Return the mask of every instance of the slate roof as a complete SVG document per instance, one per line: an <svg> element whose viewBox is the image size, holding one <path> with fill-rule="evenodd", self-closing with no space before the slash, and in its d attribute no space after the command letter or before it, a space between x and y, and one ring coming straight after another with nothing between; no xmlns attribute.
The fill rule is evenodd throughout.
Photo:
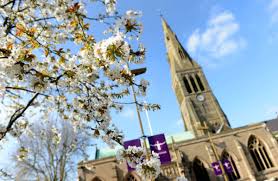
<svg viewBox="0 0 278 181"><path fill-rule="evenodd" d="M265 122L267 126L271 132L278 132L278 117L276 118L271 120L265 121Z"/></svg>

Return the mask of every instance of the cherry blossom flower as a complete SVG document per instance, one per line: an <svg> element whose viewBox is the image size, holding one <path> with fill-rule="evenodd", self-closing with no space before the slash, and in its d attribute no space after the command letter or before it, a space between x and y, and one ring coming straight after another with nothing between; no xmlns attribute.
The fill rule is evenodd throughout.
<svg viewBox="0 0 278 181"><path fill-rule="evenodd" d="M136 166L136 172L140 175L143 180L151 180L157 178L160 173L160 165L161 165L158 154L157 154L153 152L151 157L148 159L146 159L141 163Z"/></svg>
<svg viewBox="0 0 278 181"><path fill-rule="evenodd" d="M159 159L159 155L153 152L149 155L147 155L146 151L142 147L130 146L129 145L128 149L119 149L116 155L117 160L122 161L127 161L128 165L132 168L135 168L137 173L140 175L143 180L149 180L157 178L157 177L160 173L160 166L161 164Z"/></svg>

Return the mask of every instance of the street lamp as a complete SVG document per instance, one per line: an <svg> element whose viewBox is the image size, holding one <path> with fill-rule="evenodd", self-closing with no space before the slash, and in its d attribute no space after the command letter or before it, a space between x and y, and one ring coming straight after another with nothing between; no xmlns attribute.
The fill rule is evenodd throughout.
<svg viewBox="0 0 278 181"><path fill-rule="evenodd" d="M131 73L135 75L135 76L145 73L147 69L145 68L138 68L140 69L135 69L131 70Z"/></svg>
<svg viewBox="0 0 278 181"><path fill-rule="evenodd" d="M147 154L147 159L151 158L150 157L149 153L147 149L146 135L145 134L142 121L140 113L138 104L137 103L137 98L135 92L134 86L132 84L131 87L133 95L134 101L136 106L136 110L138 118L139 123L142 136L144 144L145 150ZM136 69L130 70L132 74L134 74L136 76L140 75L146 72L147 69L145 68L138 68L140 69Z"/></svg>

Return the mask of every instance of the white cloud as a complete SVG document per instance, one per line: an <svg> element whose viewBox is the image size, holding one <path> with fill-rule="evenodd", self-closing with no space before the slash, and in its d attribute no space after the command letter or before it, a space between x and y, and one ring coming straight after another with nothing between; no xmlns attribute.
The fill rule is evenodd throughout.
<svg viewBox="0 0 278 181"><path fill-rule="evenodd" d="M127 107L120 113L120 115L121 117L129 119L134 119L135 115L135 107L134 109Z"/></svg>
<svg viewBox="0 0 278 181"><path fill-rule="evenodd" d="M199 45L200 41L199 30L197 30L199 29L195 30L191 36L189 38L187 43L187 47L190 52L196 52L196 50Z"/></svg>
<svg viewBox="0 0 278 181"><path fill-rule="evenodd" d="M203 31L197 28L189 38L187 42L187 47L190 52L194 54L199 54L200 56L204 56L208 57L209 56L213 58L220 58L227 55L235 52L240 49L244 48L246 46L246 42L239 34L240 25L239 24L232 13L228 11L224 11L212 17L208 20L206 29Z"/></svg>
<svg viewBox="0 0 278 181"><path fill-rule="evenodd" d="M271 22L273 23L277 23L278 21L278 0L271 0L270 5L269 3L268 9L270 13L271 17Z"/></svg>

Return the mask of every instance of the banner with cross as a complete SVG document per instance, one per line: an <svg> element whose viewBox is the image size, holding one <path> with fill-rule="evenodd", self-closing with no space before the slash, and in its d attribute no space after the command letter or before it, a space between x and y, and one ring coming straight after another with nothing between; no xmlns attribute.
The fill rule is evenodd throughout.
<svg viewBox="0 0 278 181"><path fill-rule="evenodd" d="M221 165L220 167L221 162L217 161L218 162L214 162L211 164L213 168L215 175L221 175L223 173L221 169ZM223 160L222 163L224 169L226 173L231 173L233 172L233 168L229 160Z"/></svg>
<svg viewBox="0 0 278 181"><path fill-rule="evenodd" d="M150 150L155 152L155 153L159 154L160 159L161 163L162 164L166 164L171 162L171 159L168 147L164 134L157 134L159 135L149 136L148 139L150 146Z"/></svg>

